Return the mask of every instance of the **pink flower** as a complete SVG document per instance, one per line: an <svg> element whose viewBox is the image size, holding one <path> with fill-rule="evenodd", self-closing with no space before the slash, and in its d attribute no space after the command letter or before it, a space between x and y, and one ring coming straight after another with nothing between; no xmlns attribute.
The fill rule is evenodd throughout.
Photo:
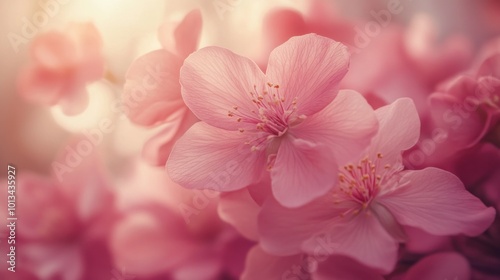
<svg viewBox="0 0 500 280"><path fill-rule="evenodd" d="M351 91L344 91L337 95L339 82L347 71L349 58L346 48L339 43L317 35L312 34L293 38L273 51L270 57L266 75L250 60L218 47L205 48L189 56L182 67L180 79L183 97L187 105L202 122L193 125L174 147L167 163L168 171L172 179L184 187L199 189L207 188L222 191L238 190L258 181L266 168L270 172L273 193L279 202L289 207L298 206L326 193L336 183L336 177L327 167L350 160L361 147L367 145L378 126L371 108L359 94Z"/></svg>
<svg viewBox="0 0 500 280"><path fill-rule="evenodd" d="M244 258L252 243L243 238L227 225L221 221L217 214L218 194L212 191L210 197L205 196L202 191L184 189L170 180L163 169L140 164L129 179L123 189L120 205L122 217L111 231L110 248L116 267L126 267L131 274L148 279L152 277L179 279L199 279L212 280L219 279L224 275L237 278L243 269Z"/></svg>
<svg viewBox="0 0 500 280"><path fill-rule="evenodd" d="M110 227L114 218L114 197L107 179L102 173L100 162L96 156L92 154L85 158L81 164L73 168L65 167L71 170L60 180L53 178L33 174L28 171L18 175L16 214L19 220L17 231L17 237L18 255L23 256L23 268L29 271L40 279L102 279L96 275L107 275L112 267L105 245ZM56 162L63 163L67 155L61 155Z"/></svg>
<svg viewBox="0 0 500 280"><path fill-rule="evenodd" d="M348 45L353 44L353 38L355 34L353 23L342 17L335 7L333 7L332 3L319 0L314 0L309 2L309 7L305 13L292 9L286 8L274 9L268 12L264 19L262 32L264 49L261 55L263 65L261 65L261 59L259 59L259 66L264 66L271 51L278 46L286 42L289 38L310 33L315 33L319 35L324 36Z"/></svg>
<svg viewBox="0 0 500 280"><path fill-rule="evenodd" d="M57 104L61 105L64 112L69 115L81 113L86 107L88 103L88 98L85 87L89 83L101 79L104 73L104 59L102 55L102 42L98 31L93 24L89 23L71 24L65 32L51 31L41 35L35 39L30 49L32 58L31 64L21 72L18 82L19 93L27 100L51 106Z"/></svg>
<svg viewBox="0 0 500 280"><path fill-rule="evenodd" d="M124 87L123 102L125 113L132 122L139 125L151 127L157 125L162 126L158 132L144 144L143 156L151 165L164 165L175 142L197 119L185 105L181 95L181 89L179 83L179 71L185 58L197 49L202 26L202 18L199 10L193 10L185 16L180 23L167 22L159 28L159 39L164 49L156 50L146 54L134 61L128 70Z"/></svg>
<svg viewBox="0 0 500 280"><path fill-rule="evenodd" d="M271 200L265 203L259 217L259 231L261 235L261 245L267 251L274 254L287 255L304 252L313 254L318 247L326 244L330 254L339 254L353 258L366 265L385 273L392 271L397 259L398 243L405 240L404 226L416 227L434 235L453 235L457 234L474 235L480 234L491 225L495 215L494 209L485 207L481 201L466 191L459 179L451 173L435 168L429 168L422 170L403 170L401 153L414 145L419 137L419 121L415 106L410 99L402 99L375 111L381 126L370 146L359 160L338 170L341 183L332 192L301 208L288 209Z"/></svg>

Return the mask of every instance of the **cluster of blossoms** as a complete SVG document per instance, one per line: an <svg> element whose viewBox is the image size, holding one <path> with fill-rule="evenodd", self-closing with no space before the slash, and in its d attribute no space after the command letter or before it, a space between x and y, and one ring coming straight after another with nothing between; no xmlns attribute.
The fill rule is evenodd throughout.
<svg viewBox="0 0 500 280"><path fill-rule="evenodd" d="M109 170L97 151L90 153L63 178L26 173L19 179L19 254L22 259L17 276L5 279L146 279L206 280L225 279L317 279L405 279L498 279L500 272L500 224L497 214L500 208L500 40L494 38L480 47L476 55L466 38L451 36L438 43L432 21L424 16L415 18L407 29L392 23L365 47L355 47L355 22L332 17L320 1L314 1L309 14L286 9L272 10L264 19L267 27L257 41L263 41L260 54L248 58L221 46L199 47L203 24L201 11L193 10L174 26L169 22L159 27L160 48L134 59L123 79L121 96L129 122L155 132L144 143L141 156L128 159L118 176ZM66 32L53 31L40 35L32 44L33 62L20 74L19 91L25 99L47 105L61 104L67 114L78 114L87 106L86 84L106 77L99 33L91 23L71 25ZM68 157L66 148L58 158L63 161ZM68 146L80 141L77 137Z"/></svg>

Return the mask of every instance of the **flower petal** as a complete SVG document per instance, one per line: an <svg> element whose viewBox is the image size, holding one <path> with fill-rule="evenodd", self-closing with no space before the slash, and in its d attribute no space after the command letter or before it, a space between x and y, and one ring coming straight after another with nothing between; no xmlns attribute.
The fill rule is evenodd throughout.
<svg viewBox="0 0 500 280"><path fill-rule="evenodd" d="M333 207L333 202L331 196L323 196L313 202L298 208L286 208L280 205L277 201L270 199L264 203L258 218L258 227L261 239L260 238L261 245L266 251L276 255L286 255L299 254L302 243L312 237L315 233L319 232L328 227L329 223L345 209Z"/></svg>
<svg viewBox="0 0 500 280"><path fill-rule="evenodd" d="M350 257L364 264L385 274L391 272L395 266L397 260L398 244L389 234L380 223L377 217L370 212L365 212L356 216L351 219L347 218L342 218L333 223L321 233L319 232L303 244L303 251L311 254L321 252L324 254L337 254Z"/></svg>
<svg viewBox="0 0 500 280"><path fill-rule="evenodd" d="M161 25L158 31L158 37L160 42L165 49L174 52L184 59L186 57L197 49L202 27L202 16L199 9L194 9L185 15L182 21L167 21Z"/></svg>
<svg viewBox="0 0 500 280"><path fill-rule="evenodd" d="M496 53L498 54L493 55L485 60L478 70L477 76L491 76L495 77L500 78L500 54Z"/></svg>
<svg viewBox="0 0 500 280"><path fill-rule="evenodd" d="M378 122L374 111L361 94L350 90L342 90L331 104L321 111L308 118L303 122L291 131L296 137L310 141L314 143L320 143L332 148L338 164L343 165L356 158L364 151L377 131Z"/></svg>
<svg viewBox="0 0 500 280"><path fill-rule="evenodd" d="M181 96L181 92L179 82L179 72L182 62L180 58L164 50L157 50L144 55L135 60L130 67L126 75L126 82L124 86L123 101L123 106L127 109L125 112L131 121L137 124L146 126L155 124L165 120L176 111L185 107Z"/></svg>
<svg viewBox="0 0 500 280"><path fill-rule="evenodd" d="M174 147L167 162L167 166L169 174L172 180L184 187L195 189L213 189L219 191L232 191L240 189L260 179L265 162L265 156L261 153L252 153L248 145L244 144L248 137L246 134L235 131L228 131L211 126L203 122L198 122L191 127L177 142Z"/></svg>
<svg viewBox="0 0 500 280"><path fill-rule="evenodd" d="M260 246L256 245L249 252L246 260L245 269L241 277L242 280L269 279L299 279L297 278L291 278L288 276L293 276L292 269L295 266L299 266L303 264L303 255L299 254L285 257L281 256L274 256L265 252Z"/></svg>
<svg viewBox="0 0 500 280"><path fill-rule="evenodd" d="M446 235L465 234L471 236L480 234L490 226L495 216L494 208L487 208L482 202L467 191L461 181L454 174L435 168L427 168L423 170L405 172L399 183L400 187L384 194L379 198L379 202L388 208L399 223L418 228L435 235Z"/></svg>
<svg viewBox="0 0 500 280"><path fill-rule="evenodd" d="M369 151L370 158L376 158L378 153L382 153L381 166L388 164L395 165L395 163L402 164L402 152L412 147L417 143L420 133L420 119L413 101L409 98L401 98L388 105L380 108L375 111L379 124L379 129L377 134L372 140Z"/></svg>
<svg viewBox="0 0 500 280"><path fill-rule="evenodd" d="M165 124L161 126L159 131L143 145L142 156L149 164L155 166L164 166L176 141L197 121L196 117L186 108L175 113L175 117Z"/></svg>
<svg viewBox="0 0 500 280"><path fill-rule="evenodd" d="M63 72L66 70L75 66L77 62L77 50L73 41L64 33L55 31L51 31L41 35L34 40L30 50L33 58L39 65L49 70L59 72Z"/></svg>
<svg viewBox="0 0 500 280"><path fill-rule="evenodd" d="M280 88L285 94L285 104L291 107L294 98L297 98L297 105L299 114L311 115L326 107L335 97L338 91L338 85L347 72L350 58L347 47L331 39L314 34L293 37L283 44L272 51L270 56L266 74L269 82L279 84Z"/></svg>
<svg viewBox="0 0 500 280"><path fill-rule="evenodd" d="M447 279L451 280L456 279L470 279L471 275L471 270L470 265L466 258L459 254L454 252L442 252L444 253L439 253L428 256L422 259L408 270L403 279L404 280L439 279Z"/></svg>
<svg viewBox="0 0 500 280"><path fill-rule="evenodd" d="M111 251L113 255L115 263L121 267L126 267L130 273L145 276L153 276L153 275L166 272L182 263L196 251L196 243L187 238L188 234L181 218L177 216L167 208L161 208L152 213L146 209L133 211L118 222L111 234Z"/></svg>
<svg viewBox="0 0 500 280"><path fill-rule="evenodd" d="M335 159L329 148L324 145L319 145L300 139L292 139L286 137L282 139L278 152L275 163L271 170L272 188L274 197L283 205L287 207L299 207L325 194L335 185L337 178Z"/></svg>
<svg viewBox="0 0 500 280"><path fill-rule="evenodd" d="M21 96L27 100L33 102L38 102L47 105L55 105L64 93L63 89L68 84L64 81L69 77L64 72L63 74L50 71L38 66L31 66L21 71L17 83L18 90Z"/></svg>
<svg viewBox="0 0 500 280"><path fill-rule="evenodd" d="M319 264L318 270L314 275L314 280L331 280L333 276L335 278L333 279L351 280L367 279L372 280L384 280L381 274L376 272L369 268L350 258L338 255L339 256L333 256L329 258L324 262Z"/></svg>
<svg viewBox="0 0 500 280"><path fill-rule="evenodd" d="M248 239L258 241L259 238L257 230L257 225L258 221L257 218L260 211L260 207L253 199L247 189L244 189L233 192L225 193L221 194L218 206L218 212L221 219L230 224L238 230L238 232Z"/></svg>
<svg viewBox="0 0 500 280"><path fill-rule="evenodd" d="M228 111L234 110L234 106L238 106L238 112L245 115L256 115L250 111L255 109L252 99L249 92L254 91L254 86L259 90L263 88L265 80L265 76L254 62L247 58L238 55L226 49L218 47L206 47L190 55L185 61L180 72L180 82L182 86L182 95L187 105L199 119L213 126L230 130L236 130L245 124L236 121L236 119L228 116Z"/></svg>

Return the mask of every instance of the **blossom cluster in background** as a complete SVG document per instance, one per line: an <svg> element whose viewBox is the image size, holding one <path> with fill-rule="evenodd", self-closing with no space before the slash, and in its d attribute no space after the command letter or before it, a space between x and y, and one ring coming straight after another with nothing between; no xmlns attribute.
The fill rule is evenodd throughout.
<svg viewBox="0 0 500 280"><path fill-rule="evenodd" d="M500 5L494 0L431 1L427 0L284 0L262 1L238 0L98 0L43 0L0 3L4 23L0 28L6 40L0 47L2 93L0 97L1 164L0 213L0 234L0 279L13 280L328 280L469 280L500 280L500 32Z"/></svg>

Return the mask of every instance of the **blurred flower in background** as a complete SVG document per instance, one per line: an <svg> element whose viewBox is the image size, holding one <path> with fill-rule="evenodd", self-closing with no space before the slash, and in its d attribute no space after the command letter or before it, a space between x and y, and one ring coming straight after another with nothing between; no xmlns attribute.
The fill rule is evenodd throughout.
<svg viewBox="0 0 500 280"><path fill-rule="evenodd" d="M431 280L500 279L500 5L494 0L412 0L283 0L261 1L239 0L31 0L14 2L1 1L0 92L0 183L0 280L83 280L350 279ZM255 146L262 166L240 164L257 155ZM328 46L339 46L344 52L328 51Z"/></svg>

